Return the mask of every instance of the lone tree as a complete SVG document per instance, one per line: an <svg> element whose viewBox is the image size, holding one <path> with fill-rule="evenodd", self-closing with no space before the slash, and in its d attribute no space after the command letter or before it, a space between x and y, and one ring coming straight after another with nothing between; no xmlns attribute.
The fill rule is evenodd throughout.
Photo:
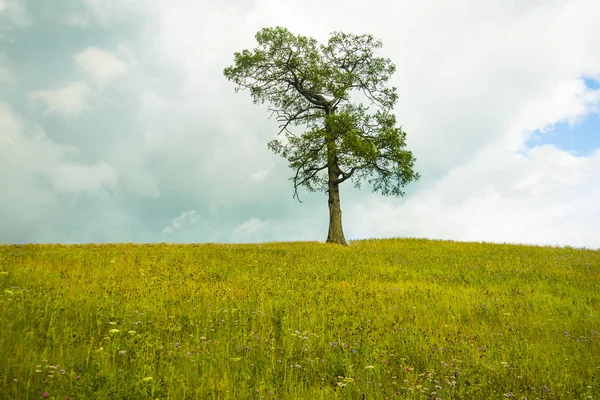
<svg viewBox="0 0 600 400"><path fill-rule="evenodd" d="M374 56L374 50L383 45L369 34L357 35L334 32L326 45L318 45L316 39L290 33L285 27L263 28L256 34L257 48L234 53L234 65L224 69L224 77L236 84L235 92L248 88L255 104L270 103L269 109L280 124L279 134L284 133L287 141L274 140L268 143L268 148L287 159L295 174L292 178L294 186L294 196L299 202L298 187L303 186L310 192L328 192L329 218L328 242L347 245L342 228L339 185L351 178L358 189L364 178L375 175L369 182L375 191L385 195L403 196L402 186L419 179L419 174L413 171L415 159L410 151L405 150L406 133L397 125L392 109L397 100L396 87L385 87L396 66L388 59ZM292 126L302 126L305 131L299 136L289 131ZM364 100L351 99L351 94L356 94Z"/></svg>

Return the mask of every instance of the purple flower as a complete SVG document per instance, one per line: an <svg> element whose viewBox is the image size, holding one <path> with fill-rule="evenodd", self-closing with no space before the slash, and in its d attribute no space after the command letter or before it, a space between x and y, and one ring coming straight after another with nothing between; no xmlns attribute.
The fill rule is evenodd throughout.
<svg viewBox="0 0 600 400"><path fill-rule="evenodd" d="M49 397L49 393L48 392L44 392L43 395L44 399L45 398Z"/></svg>

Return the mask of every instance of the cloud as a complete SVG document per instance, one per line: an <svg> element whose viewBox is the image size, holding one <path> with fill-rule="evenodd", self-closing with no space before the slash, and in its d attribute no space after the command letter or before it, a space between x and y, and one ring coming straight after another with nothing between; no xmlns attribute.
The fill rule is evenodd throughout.
<svg viewBox="0 0 600 400"><path fill-rule="evenodd" d="M58 227L64 227L69 214L73 217L81 216L80 203L89 200L82 200L81 195L91 195L105 203L111 191L117 190L117 173L111 166L104 162L93 164L80 161L80 153L77 147L59 144L49 138L43 128L28 122L5 103L0 103L0 186L2 190L0 201L0 242L36 241L40 240L51 241L55 240ZM73 241L75 236L69 238L67 231L59 233L61 238ZM104 221L110 227L115 221ZM119 212L115 210L110 214L116 216ZM90 232L89 240L96 233ZM105 212L96 210L96 215Z"/></svg>
<svg viewBox="0 0 600 400"><path fill-rule="evenodd" d="M249 181L259 182L265 180L265 179L270 173L274 166L273 164L270 168L262 169L259 170L249 175L248 178Z"/></svg>
<svg viewBox="0 0 600 400"><path fill-rule="evenodd" d="M523 155L496 148L490 148L480 154L472 162L453 170L440 181L397 205L398 201L374 198L364 204L348 206L345 218L351 222L351 236L379 236L422 237L471 241L483 241L554 245L559 244L595 248L600 248L596 228L600 215L596 202L600 196L600 150L588 157L576 157L550 145L532 148Z"/></svg>
<svg viewBox="0 0 600 400"><path fill-rule="evenodd" d="M74 57L76 64L86 72L91 77L101 85L104 85L128 73L128 65L119 58L110 52L94 47L90 47L75 55Z"/></svg>
<svg viewBox="0 0 600 400"><path fill-rule="evenodd" d="M14 75L8 68L4 67L0 67L0 86L14 84L15 80L16 79Z"/></svg>
<svg viewBox="0 0 600 400"><path fill-rule="evenodd" d="M96 193L105 188L114 188L117 184L117 173L111 166L104 162L93 164L78 162L79 151L76 147L58 144L49 138L41 127L27 123L23 118L14 112L8 104L0 102L0 140L3 144L0 149L1 165L5 174L3 178L8 179L12 176L13 181L24 181L40 179L45 183L42 187L47 191L72 194L89 192ZM42 188L38 186L30 188L33 190Z"/></svg>
<svg viewBox="0 0 600 400"><path fill-rule="evenodd" d="M92 194L96 193L104 188L110 189L117 187L117 173L114 168L104 162L101 162L93 165L88 165L77 163L63 163L55 167L51 174L51 181L54 187L60 192L73 193L86 192Z"/></svg>
<svg viewBox="0 0 600 400"><path fill-rule="evenodd" d="M259 234L262 229L267 225L267 222L262 221L257 218L252 218L245 221L234 229L234 234L242 237L247 238L248 236L255 235Z"/></svg>
<svg viewBox="0 0 600 400"><path fill-rule="evenodd" d="M176 233L180 231L185 228L189 228L195 225L200 222L201 218L197 210L189 210L182 213L177 217L173 219L170 226L164 228L162 232L165 235L171 235Z"/></svg>
<svg viewBox="0 0 600 400"><path fill-rule="evenodd" d="M31 102L40 104L45 108L45 112L49 114L55 114L70 117L79 115L80 113L89 108L88 100L92 93L91 89L85 82L70 82L56 89L46 90L38 90L29 92L27 96Z"/></svg>
<svg viewBox="0 0 600 400"><path fill-rule="evenodd" d="M92 89L89 84L83 81L73 81L55 89L30 91L27 96L32 103L40 104L44 108L46 113L69 117L77 116L90 107L89 103L91 98L99 96L107 84L127 74L129 65L111 52L95 47L89 47L73 56L74 61L98 87ZM119 45L119 54L133 62L134 58L128 48Z"/></svg>
<svg viewBox="0 0 600 400"><path fill-rule="evenodd" d="M15 27L18 28L23 28L30 25L32 22L29 14L23 1L21 0L0 0L0 39L3 33L8 31Z"/></svg>
<svg viewBox="0 0 600 400"><path fill-rule="evenodd" d="M600 100L600 90L593 90L585 86L583 78L560 81L546 91L544 96L524 104L519 113L515 115L508 130L509 134L502 138L506 141L501 144L514 151L523 150L527 141L534 131L538 130L542 133L552 130L555 125L562 122L567 122L573 126L590 114L597 113Z"/></svg>
<svg viewBox="0 0 600 400"><path fill-rule="evenodd" d="M111 0L81 0L81 10L78 12L71 12L66 20L67 25L78 28L86 28L92 25L97 25L106 27L124 19L128 13L138 11L146 5L142 0L132 0L115 2Z"/></svg>

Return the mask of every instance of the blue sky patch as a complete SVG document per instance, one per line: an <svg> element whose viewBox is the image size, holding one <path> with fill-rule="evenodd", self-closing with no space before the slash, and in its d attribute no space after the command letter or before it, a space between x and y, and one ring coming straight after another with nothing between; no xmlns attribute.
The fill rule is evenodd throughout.
<svg viewBox="0 0 600 400"><path fill-rule="evenodd" d="M579 156L588 156L600 148L600 114L594 113L586 116L580 122L575 125L571 125L567 122L558 123L550 130L544 133L536 130L527 143L527 148L551 144L563 150ZM589 89L596 90L600 90L600 82L589 78L582 78Z"/></svg>

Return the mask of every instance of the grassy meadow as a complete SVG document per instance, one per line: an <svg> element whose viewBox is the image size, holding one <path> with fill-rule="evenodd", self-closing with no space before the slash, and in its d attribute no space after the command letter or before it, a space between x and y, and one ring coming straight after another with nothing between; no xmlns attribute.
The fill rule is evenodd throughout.
<svg viewBox="0 0 600 400"><path fill-rule="evenodd" d="M435 399L600 399L600 250L404 239L355 241L348 247L311 242L240 245L203 244L197 245L0 245L0 399Z"/></svg>

